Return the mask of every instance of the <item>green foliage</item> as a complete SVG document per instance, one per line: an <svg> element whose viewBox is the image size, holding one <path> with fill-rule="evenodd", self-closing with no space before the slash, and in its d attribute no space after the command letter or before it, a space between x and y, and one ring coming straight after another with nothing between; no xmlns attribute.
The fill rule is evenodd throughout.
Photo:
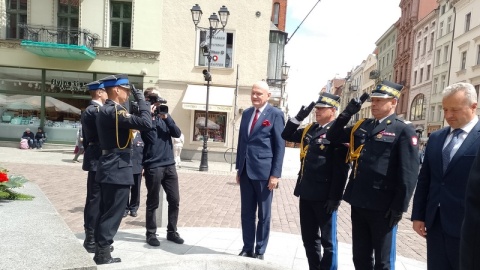
<svg viewBox="0 0 480 270"><path fill-rule="evenodd" d="M9 175L8 177L8 181L4 182L0 182L0 200L31 200L35 197L30 195L20 193L12 190L14 188L18 188L23 187L24 184L28 181L25 177L18 175ZM5 175L8 171L4 169L0 168L0 172L5 173Z"/></svg>

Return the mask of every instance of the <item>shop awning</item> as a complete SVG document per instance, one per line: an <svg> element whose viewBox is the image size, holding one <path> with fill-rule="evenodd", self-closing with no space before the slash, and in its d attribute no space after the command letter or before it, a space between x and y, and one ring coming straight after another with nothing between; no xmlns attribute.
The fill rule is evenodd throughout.
<svg viewBox="0 0 480 270"><path fill-rule="evenodd" d="M26 40L22 40L21 45L23 48L32 53L36 54L40 56L47 57L62 58L74 60L94 60L96 57L96 52L83 45L76 45L62 44L43 42L37 42Z"/></svg>
<svg viewBox="0 0 480 270"><path fill-rule="evenodd" d="M216 87L210 86L209 91L209 111L226 112L231 112L234 104L234 88L220 87ZM190 110L205 110L206 97L207 87L204 85L188 85L186 92L182 101L182 108Z"/></svg>

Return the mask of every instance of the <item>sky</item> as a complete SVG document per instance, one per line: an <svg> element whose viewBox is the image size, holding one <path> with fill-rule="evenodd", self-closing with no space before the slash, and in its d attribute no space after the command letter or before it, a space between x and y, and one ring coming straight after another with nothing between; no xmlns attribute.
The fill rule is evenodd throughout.
<svg viewBox="0 0 480 270"><path fill-rule="evenodd" d="M318 0L288 0L286 31L291 38L286 46L285 53L285 61L290 67L286 90L288 94L289 116L295 116L302 105L306 105L318 99L318 94L327 81L335 77L344 78L348 72L368 57L375 49L375 42L397 21L401 14L399 6L400 0L321 0L293 36L295 30Z"/></svg>

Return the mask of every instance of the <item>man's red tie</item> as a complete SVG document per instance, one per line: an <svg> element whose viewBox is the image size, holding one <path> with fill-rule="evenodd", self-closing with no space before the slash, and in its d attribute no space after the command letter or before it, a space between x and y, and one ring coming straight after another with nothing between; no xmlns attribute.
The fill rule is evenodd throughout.
<svg viewBox="0 0 480 270"><path fill-rule="evenodd" d="M256 123L258 119L259 110L257 108L255 114L255 115L251 125L250 131L250 135L251 134Z"/></svg>

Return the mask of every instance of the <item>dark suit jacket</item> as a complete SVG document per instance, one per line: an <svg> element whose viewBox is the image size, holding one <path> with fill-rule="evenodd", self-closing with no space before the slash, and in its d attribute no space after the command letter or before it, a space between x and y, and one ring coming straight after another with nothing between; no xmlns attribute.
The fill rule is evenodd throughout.
<svg viewBox="0 0 480 270"><path fill-rule="evenodd" d="M464 204L466 185L470 169L480 144L480 122L478 122L471 131L452 158L444 174L443 171L442 150L445 141L450 131L450 126L435 132L430 135L426 149L424 161L419 176L413 202L412 215L412 220L424 221L427 229L427 233L433 222L438 209L440 212L441 223L445 233L455 237L460 237L461 224L464 217L465 209Z"/></svg>
<svg viewBox="0 0 480 270"><path fill-rule="evenodd" d="M254 107L250 107L243 112L240 126L237 150L236 163L236 167L239 176L246 169L249 178L253 180L268 180L270 176L281 177L282 168L285 149L285 142L281 136L285 122L283 112L267 103L267 105L259 117L250 135L247 134L250 128L249 123L252 116L255 111Z"/></svg>
<svg viewBox="0 0 480 270"><path fill-rule="evenodd" d="M460 249L460 269L465 270L475 270L480 269L480 212L480 158L477 152L477 157L475 158L471 168L469 177L467 181L467 185L465 197L465 216L461 230Z"/></svg>

